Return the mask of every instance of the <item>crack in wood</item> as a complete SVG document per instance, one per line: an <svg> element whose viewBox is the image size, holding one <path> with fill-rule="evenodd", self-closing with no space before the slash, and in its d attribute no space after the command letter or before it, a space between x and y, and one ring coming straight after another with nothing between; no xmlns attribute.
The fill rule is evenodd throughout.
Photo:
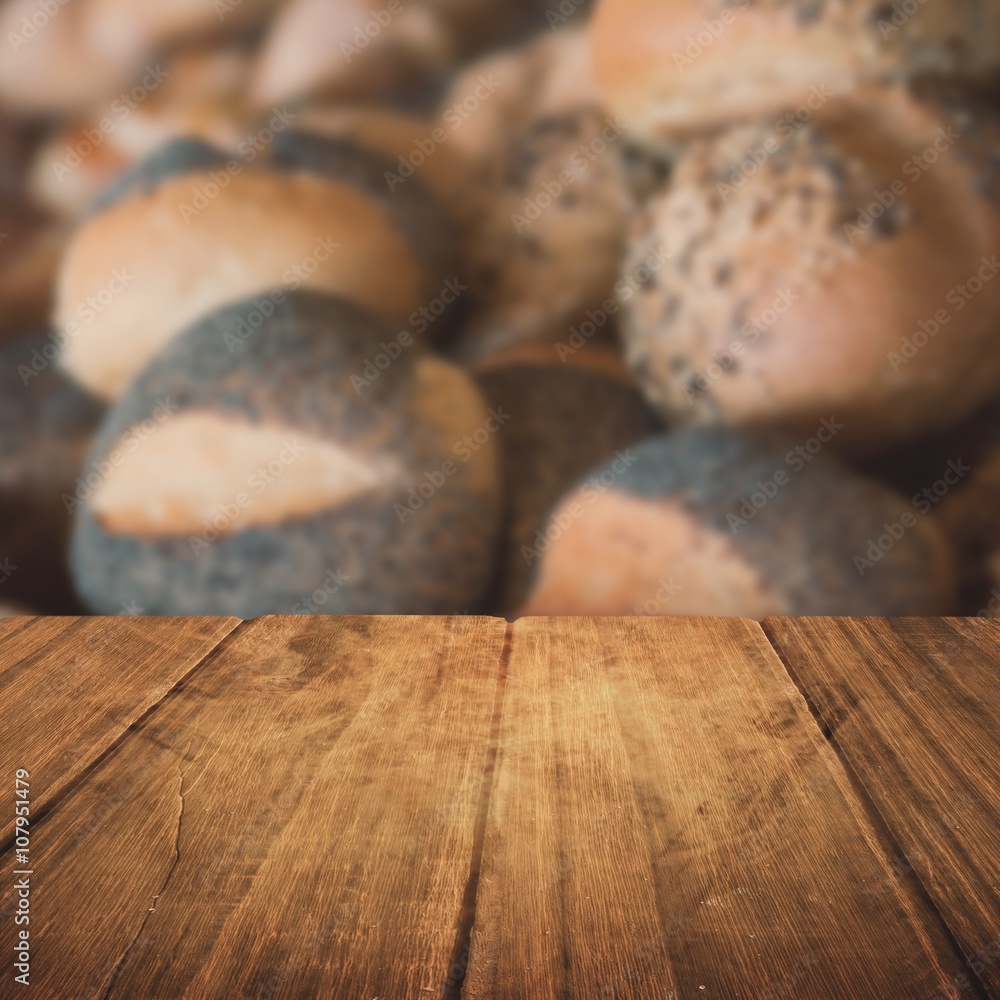
<svg viewBox="0 0 1000 1000"><path fill-rule="evenodd" d="M440 1000L461 1000L471 952L471 941L476 915L476 906L489 809L498 759L499 745L508 670L513 638L514 623L507 622L498 667L497 683L473 841L470 869L457 926L455 942Z"/></svg>
<svg viewBox="0 0 1000 1000"><path fill-rule="evenodd" d="M908 884L926 907L937 928L954 952L973 973L969 978L970 995L978 1000L988 1000L989 994L981 978L969 966L968 959L953 932L921 879L911 865L900 871L894 868L892 859L907 859L906 852L896 838L877 804L868 792L861 777L851 763L850 756L846 753L786 655L782 643L767 620L757 623L791 681L803 699L809 712L827 744L831 747L854 795L860 806L882 855L882 859L891 878L893 874L902 883ZM929 947L927 953L933 955L933 949ZM919 925L913 921L914 928Z"/></svg>
<svg viewBox="0 0 1000 1000"><path fill-rule="evenodd" d="M157 901L164 895L178 865L180 858L180 851L181 831L185 808L184 785L184 774L179 762L177 766L179 780L178 795L180 802L174 840L174 856L158 892L152 897L153 905L149 907L131 941L113 971L106 991L101 1000L108 1000L120 975L147 925L151 914L156 911Z"/></svg>

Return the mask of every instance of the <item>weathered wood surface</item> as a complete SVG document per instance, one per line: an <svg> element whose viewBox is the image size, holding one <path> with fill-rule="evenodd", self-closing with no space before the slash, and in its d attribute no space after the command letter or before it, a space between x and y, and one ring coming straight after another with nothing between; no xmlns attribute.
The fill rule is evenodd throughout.
<svg viewBox="0 0 1000 1000"><path fill-rule="evenodd" d="M740 620L626 619L596 621L527 619L516 622L506 685L496 778L489 811L466 995L474 1000L529 997L646 998L748 997L929 998L950 987L962 964L914 886L891 878L890 862L837 758L757 624Z"/></svg>
<svg viewBox="0 0 1000 1000"><path fill-rule="evenodd" d="M37 815L202 660L240 623L235 618L40 618L0 620L0 772L5 778L21 767L31 772L32 811ZM0 817L4 845L12 832L13 811Z"/></svg>
<svg viewBox="0 0 1000 1000"><path fill-rule="evenodd" d="M10 875L0 887L0 997L304 1000L319 997L612 998L981 998L995 988L1000 952L997 907L1000 624L987 622L747 621L716 619L535 620L295 617L258 620L0 619L0 773L32 772L32 975L29 989L13 984ZM13 806L0 821L10 843ZM16 868L8 849L0 871Z"/></svg>
<svg viewBox="0 0 1000 1000"><path fill-rule="evenodd" d="M776 619L764 623L774 642L806 692L825 727L883 818L899 849L893 858L893 870L884 883L870 887L871 893L887 893L902 872L915 871L966 955L968 966L1000 998L1000 621L980 619L905 619Z"/></svg>
<svg viewBox="0 0 1000 1000"><path fill-rule="evenodd" d="M244 626L212 661L151 715L54 808L33 834L35 882L40 888L34 916L32 995L80 998L405 997L440 993L449 974L468 879L505 625L492 619L404 619L266 618Z"/></svg>

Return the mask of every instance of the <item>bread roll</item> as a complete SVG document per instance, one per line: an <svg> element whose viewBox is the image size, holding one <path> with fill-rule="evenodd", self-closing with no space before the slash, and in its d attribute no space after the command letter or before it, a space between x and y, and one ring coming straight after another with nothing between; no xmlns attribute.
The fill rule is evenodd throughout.
<svg viewBox="0 0 1000 1000"><path fill-rule="evenodd" d="M174 334L224 303L247 297L259 299L246 321L265 316L284 295L304 287L343 295L380 313L405 330L412 314L427 302L428 277L393 212L356 185L324 179L310 172L278 170L225 157L195 143L170 146L123 181L107 198L115 200L81 225L68 249L59 278L56 318L67 339L61 363L82 384L100 397L113 400ZM208 167L217 155L222 162L215 169Z"/></svg>
<svg viewBox="0 0 1000 1000"><path fill-rule="evenodd" d="M829 452L814 452L809 442L716 429L689 428L669 436L651 439L592 473L556 507L545 530L537 581L523 615L725 615L760 619L773 615L941 615L953 612L955 579L951 551L933 522L885 487L853 474Z"/></svg>
<svg viewBox="0 0 1000 1000"><path fill-rule="evenodd" d="M649 395L669 418L732 425L778 422L803 432L830 415L845 425L836 447L858 452L872 451L958 420L1000 389L1000 292L996 204L982 194L982 177L996 177L996 164L985 159L979 172L944 118L933 119L907 96L872 97L868 111L855 102L832 105L808 124L781 133L762 123L693 143L677 167L671 185L637 218L626 272L656 252L667 261L637 292L629 287L623 331L630 363ZM909 108L911 121L887 125L891 109Z"/></svg>
<svg viewBox="0 0 1000 1000"><path fill-rule="evenodd" d="M611 108L631 123L636 138L650 142L762 118L777 118L791 109L816 107L867 82L900 82L926 75L952 75L979 80L991 78L1000 68L1000 7L991 0L942 0L928 4L913 0L843 0L834 3L821 0L682 0L600 0L589 28L596 77Z"/></svg>
<svg viewBox="0 0 1000 1000"><path fill-rule="evenodd" d="M476 605L491 574L499 515L497 463L486 406L467 377L412 342L371 378L363 373L394 337L394 328L346 302L302 291L289 298L237 352L230 342L242 339L239 323L252 301L225 307L174 340L111 410L90 459L102 476L78 509L72 564L79 591L92 609L112 614L127 600L154 614L230 614L249 619L267 613L456 613Z"/></svg>

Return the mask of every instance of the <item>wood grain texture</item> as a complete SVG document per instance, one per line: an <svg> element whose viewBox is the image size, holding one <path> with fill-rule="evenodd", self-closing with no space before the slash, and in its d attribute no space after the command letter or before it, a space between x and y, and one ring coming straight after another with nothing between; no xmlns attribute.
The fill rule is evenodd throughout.
<svg viewBox="0 0 1000 1000"><path fill-rule="evenodd" d="M20 767L31 772L32 811L36 814L55 798L227 636L239 623L235 618L38 618L0 620L0 774L7 776ZM3 817L4 842L12 834L12 812Z"/></svg>
<svg viewBox="0 0 1000 1000"><path fill-rule="evenodd" d="M217 998L416 997L440 994L451 962L470 862L506 623L490 619L344 618L265 618L243 626L214 660L156 711L55 807L37 831L36 879L42 883L32 995L83 998Z"/></svg>
<svg viewBox="0 0 1000 1000"><path fill-rule="evenodd" d="M887 882L872 887L873 892L887 892L900 873L914 869L965 953L969 969L979 975L993 996L1000 997L1000 620L771 619L764 625L901 848Z"/></svg>
<svg viewBox="0 0 1000 1000"><path fill-rule="evenodd" d="M743 620L667 619L521 619L515 624L504 703L496 779L490 804L465 998L470 998L759 998L923 998L977 995L954 985L963 968L934 913L911 884L893 881L885 893L867 892L890 878L890 862L834 752L757 624Z"/></svg>

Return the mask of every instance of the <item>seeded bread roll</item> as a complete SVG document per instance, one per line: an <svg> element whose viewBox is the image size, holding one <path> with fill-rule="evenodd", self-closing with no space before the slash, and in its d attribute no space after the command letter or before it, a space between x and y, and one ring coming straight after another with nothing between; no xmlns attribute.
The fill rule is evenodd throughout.
<svg viewBox="0 0 1000 1000"><path fill-rule="evenodd" d="M522 613L529 615L726 615L760 619L772 615L941 615L954 608L954 572L949 547L934 524L885 487L855 475L831 455L785 438L690 427L671 436L652 439L629 451L627 460L596 470L556 508L548 523L537 583Z"/></svg>
<svg viewBox="0 0 1000 1000"><path fill-rule="evenodd" d="M448 613L464 611L480 599L491 572L499 518L497 461L484 404L468 377L411 342L374 375L365 375L369 362L392 342L393 327L345 302L301 291L291 296L253 336L243 340L239 324L252 302L225 307L172 342L109 413L91 457L103 476L78 510L72 562L79 592L94 611L114 612L126 601L155 614L232 614L248 619L267 613Z"/></svg>
<svg viewBox="0 0 1000 1000"><path fill-rule="evenodd" d="M601 94L593 78L586 36L580 29L547 33L526 44L489 55L471 64L458 74L440 105L438 115L441 126L447 131L449 147L463 157L472 171L479 170L504 153L511 135L532 121L563 113L582 106L601 106Z"/></svg>
<svg viewBox="0 0 1000 1000"><path fill-rule="evenodd" d="M426 276L423 292L423 303L428 304L439 298L447 285L462 285L455 236L451 223L431 189L415 176L403 177L398 171L398 164L377 149L373 149L361 140L293 129L276 135L270 154L269 166L282 171L311 173L354 188L366 194L389 213L396 229L409 242L414 258L420 261ZM435 340L444 341L454 332L454 324L443 320L431 327ZM454 320L457 310L449 310L450 319Z"/></svg>
<svg viewBox="0 0 1000 1000"><path fill-rule="evenodd" d="M525 602L540 555L536 548L548 515L559 499L591 469L659 429L658 422L630 381L617 351L595 345L576 350L529 344L483 359L473 371L486 402L505 417L497 436L501 459L505 514L502 549L501 577L492 606L494 613L512 614Z"/></svg>
<svg viewBox="0 0 1000 1000"><path fill-rule="evenodd" d="M778 422L803 432L831 413L845 425L836 447L869 452L959 419L1000 389L1000 352L995 339L1000 308L999 266L986 246L1000 247L995 209L972 187L970 164L950 153L931 169L925 132L885 129L885 110L865 114L856 104L831 105L822 118L780 134L763 124L734 130L693 144L678 165L671 186L638 217L626 271L658 249L667 261L625 305L624 334L629 362L651 399L670 418L731 425Z"/></svg>
<svg viewBox="0 0 1000 1000"><path fill-rule="evenodd" d="M954 75L970 79L990 79L1000 68L1000 7L991 0L944 0L932 3L872 0L685 0L665 4L657 0L601 0L589 27L595 73L610 106L632 124L636 137L650 142L760 118L776 118L799 105L810 109L867 81L899 82L927 75Z"/></svg>
<svg viewBox="0 0 1000 1000"><path fill-rule="evenodd" d="M412 178L425 186L437 200L443 210L448 211L467 175L467 164L457 152L451 136L436 120L401 114L373 105L335 106L315 106L298 111L295 120L295 128L349 142L372 153L380 154L391 162L390 175L383 178L386 188L399 186Z"/></svg>
<svg viewBox="0 0 1000 1000"><path fill-rule="evenodd" d="M354 184L330 180L307 171L278 170L230 158L212 170L209 165L218 154L197 143L173 144L125 178L102 201L102 209L78 229L67 251L59 277L56 320L68 337L61 364L90 391L113 400L173 335L222 304L250 296L260 298L255 313L266 315L284 295L303 287L345 296L380 313L402 329L435 289L394 212Z"/></svg>
<svg viewBox="0 0 1000 1000"><path fill-rule="evenodd" d="M457 350L463 358L474 359L519 343L548 339L553 330L567 330L610 296L625 247L629 223L634 205L616 147L622 135L619 125L595 106L582 106L526 122L510 136L506 150L481 174L478 198L459 231L470 287L470 317Z"/></svg>

